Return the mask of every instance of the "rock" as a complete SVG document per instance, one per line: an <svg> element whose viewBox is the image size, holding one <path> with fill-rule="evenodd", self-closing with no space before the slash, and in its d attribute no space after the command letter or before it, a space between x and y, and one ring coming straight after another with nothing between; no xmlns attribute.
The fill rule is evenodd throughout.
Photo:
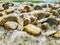
<svg viewBox="0 0 60 45"><path fill-rule="evenodd" d="M56 10L52 10L53 15L58 17L59 15L59 14Z"/></svg>
<svg viewBox="0 0 60 45"><path fill-rule="evenodd" d="M60 31L58 31L54 34L54 38L55 37L59 38L60 36Z"/></svg>
<svg viewBox="0 0 60 45"><path fill-rule="evenodd" d="M58 23L58 21L54 18L48 18L46 22L51 26L53 25L57 25Z"/></svg>
<svg viewBox="0 0 60 45"><path fill-rule="evenodd" d="M1 6L5 9L8 9L9 7L9 3L5 3Z"/></svg>
<svg viewBox="0 0 60 45"><path fill-rule="evenodd" d="M41 19L37 21L39 23L37 24L42 23L43 23L47 21L48 18L44 18L42 19Z"/></svg>
<svg viewBox="0 0 60 45"><path fill-rule="evenodd" d="M43 34L43 35L48 36L52 35L52 34L56 33L56 30L48 30L44 33Z"/></svg>
<svg viewBox="0 0 60 45"><path fill-rule="evenodd" d="M16 29L18 25L16 22L12 21L9 21L4 24L5 28L10 29L8 28L12 29Z"/></svg>
<svg viewBox="0 0 60 45"><path fill-rule="evenodd" d="M31 23L35 21L36 19L36 17L34 16L32 16L30 17Z"/></svg>
<svg viewBox="0 0 60 45"><path fill-rule="evenodd" d="M25 6L24 9L26 12L30 12L30 7L29 6Z"/></svg>
<svg viewBox="0 0 60 45"><path fill-rule="evenodd" d="M35 5L34 9L36 10L40 10L38 9L42 10L42 7L38 5Z"/></svg>
<svg viewBox="0 0 60 45"><path fill-rule="evenodd" d="M31 23L34 25L37 25L37 21L35 21Z"/></svg>
<svg viewBox="0 0 60 45"><path fill-rule="evenodd" d="M28 25L24 27L24 30L29 33L33 35L38 35L41 31L42 30L38 27L34 25L30 24L28 24Z"/></svg>
<svg viewBox="0 0 60 45"><path fill-rule="evenodd" d="M37 20L38 20L49 17L51 13L49 12L41 11L41 12L37 14Z"/></svg>
<svg viewBox="0 0 60 45"><path fill-rule="evenodd" d="M47 8L47 4L44 4L40 7Z"/></svg>
<svg viewBox="0 0 60 45"><path fill-rule="evenodd" d="M2 7L0 7L0 11L3 11L5 9Z"/></svg>
<svg viewBox="0 0 60 45"><path fill-rule="evenodd" d="M56 18L57 22L58 20L58 25L60 25L60 18Z"/></svg>
<svg viewBox="0 0 60 45"><path fill-rule="evenodd" d="M49 25L48 23L45 23L41 24L41 29L46 30L48 30L50 26Z"/></svg>
<svg viewBox="0 0 60 45"><path fill-rule="evenodd" d="M53 10L50 8L46 8L47 13L48 12L51 12Z"/></svg>
<svg viewBox="0 0 60 45"><path fill-rule="evenodd" d="M42 12L38 10L34 10L30 12L30 14L35 16L36 18L38 15L39 14Z"/></svg>
<svg viewBox="0 0 60 45"><path fill-rule="evenodd" d="M58 11L59 15L60 13L60 8L56 10Z"/></svg>
<svg viewBox="0 0 60 45"><path fill-rule="evenodd" d="M5 12L8 14L13 13L14 10L12 9L7 9Z"/></svg>
<svg viewBox="0 0 60 45"><path fill-rule="evenodd" d="M36 15L39 15L37 16L37 20L39 20L43 18L46 18L46 16L44 12L42 12Z"/></svg>
<svg viewBox="0 0 60 45"><path fill-rule="evenodd" d="M31 20L27 19L24 19L24 26L25 26L31 23Z"/></svg>
<svg viewBox="0 0 60 45"><path fill-rule="evenodd" d="M53 4L48 4L48 7L53 9L56 10L58 8L54 6L56 6L56 4L52 3Z"/></svg>
<svg viewBox="0 0 60 45"><path fill-rule="evenodd" d="M30 6L24 5L26 6L20 6L23 8L19 11L22 13L26 12L30 12Z"/></svg>
<svg viewBox="0 0 60 45"><path fill-rule="evenodd" d="M23 19L20 17L16 15L4 15L6 16L2 16L0 19L0 25L4 27L4 24L9 21L13 21L18 23L18 27L17 28L18 30L22 30L23 28Z"/></svg>
<svg viewBox="0 0 60 45"><path fill-rule="evenodd" d="M0 17L4 15L2 14L4 13L0 12Z"/></svg>
<svg viewBox="0 0 60 45"><path fill-rule="evenodd" d="M52 14L50 12L44 12L46 17L48 17Z"/></svg>
<svg viewBox="0 0 60 45"><path fill-rule="evenodd" d="M9 6L14 6L14 4L13 3L9 3Z"/></svg>

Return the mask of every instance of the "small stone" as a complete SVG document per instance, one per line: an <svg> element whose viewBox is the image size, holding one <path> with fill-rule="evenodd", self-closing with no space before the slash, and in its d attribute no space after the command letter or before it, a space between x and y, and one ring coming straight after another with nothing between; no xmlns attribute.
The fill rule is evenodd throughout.
<svg viewBox="0 0 60 45"><path fill-rule="evenodd" d="M47 18L43 18L37 21L39 23L43 23L47 21Z"/></svg>
<svg viewBox="0 0 60 45"><path fill-rule="evenodd" d="M37 25L37 21L35 21L31 23L34 25Z"/></svg>
<svg viewBox="0 0 60 45"><path fill-rule="evenodd" d="M37 4L34 8L36 10L40 10L38 9L42 10L42 7L38 5Z"/></svg>
<svg viewBox="0 0 60 45"><path fill-rule="evenodd" d="M44 23L41 25L41 29L46 30L50 29L49 28L49 24L48 23Z"/></svg>
<svg viewBox="0 0 60 45"><path fill-rule="evenodd" d="M53 34L56 33L56 30L48 30L42 35L49 36Z"/></svg>
<svg viewBox="0 0 60 45"><path fill-rule="evenodd" d="M4 24L5 28L10 29L8 28L12 29L16 29L18 25L16 22L12 21L9 21Z"/></svg>
<svg viewBox="0 0 60 45"><path fill-rule="evenodd" d="M24 26L25 26L31 23L32 22L28 19L24 19Z"/></svg>
<svg viewBox="0 0 60 45"><path fill-rule="evenodd" d="M8 9L9 7L9 3L6 3L1 6L5 9Z"/></svg>
<svg viewBox="0 0 60 45"><path fill-rule="evenodd" d="M54 18L48 18L46 22L51 26L53 25L57 25L58 23L58 21Z"/></svg>
<svg viewBox="0 0 60 45"><path fill-rule="evenodd" d="M54 2L53 4L48 4L48 7L55 10L57 9L55 6Z"/></svg>
<svg viewBox="0 0 60 45"><path fill-rule="evenodd" d="M36 17L32 16L30 17L31 23L35 21L36 19Z"/></svg>
<svg viewBox="0 0 60 45"><path fill-rule="evenodd" d="M24 9L26 12L30 12L30 7L29 6L25 6Z"/></svg>
<svg viewBox="0 0 60 45"><path fill-rule="evenodd" d="M59 14L56 10L52 10L53 15L55 16L59 16Z"/></svg>
<svg viewBox="0 0 60 45"><path fill-rule="evenodd" d="M12 3L10 3L9 6L14 6L14 4Z"/></svg>
<svg viewBox="0 0 60 45"><path fill-rule="evenodd" d="M3 11L5 9L2 7L0 7L0 11Z"/></svg>
<svg viewBox="0 0 60 45"><path fill-rule="evenodd" d="M60 13L60 8L56 10L58 11L59 15Z"/></svg>
<svg viewBox="0 0 60 45"><path fill-rule="evenodd" d="M0 17L3 16L3 15L0 11Z"/></svg>
<svg viewBox="0 0 60 45"><path fill-rule="evenodd" d="M10 9L6 9L8 10L4 11L8 14L13 13L14 10Z"/></svg>
<svg viewBox="0 0 60 45"><path fill-rule="evenodd" d="M60 31L58 31L54 34L54 38L55 37L59 38L60 36Z"/></svg>
<svg viewBox="0 0 60 45"><path fill-rule="evenodd" d="M44 4L40 7L47 8L47 4Z"/></svg>
<svg viewBox="0 0 60 45"><path fill-rule="evenodd" d="M42 12L38 14L37 19L39 20L43 18L46 18L46 16L44 12Z"/></svg>
<svg viewBox="0 0 60 45"><path fill-rule="evenodd" d="M60 25L60 18L56 18L57 22L58 20L58 25Z"/></svg>

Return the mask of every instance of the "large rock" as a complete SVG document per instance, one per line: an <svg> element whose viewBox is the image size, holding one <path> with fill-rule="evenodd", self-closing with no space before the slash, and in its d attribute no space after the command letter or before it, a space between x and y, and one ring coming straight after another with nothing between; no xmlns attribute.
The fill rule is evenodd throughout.
<svg viewBox="0 0 60 45"><path fill-rule="evenodd" d="M29 33L33 35L38 35L41 31L42 30L38 27L34 25L30 24L28 24L28 25L24 27L24 30Z"/></svg>

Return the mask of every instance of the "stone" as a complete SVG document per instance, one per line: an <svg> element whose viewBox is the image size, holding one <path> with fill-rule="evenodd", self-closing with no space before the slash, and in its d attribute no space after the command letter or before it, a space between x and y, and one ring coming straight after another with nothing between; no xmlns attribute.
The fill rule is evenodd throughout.
<svg viewBox="0 0 60 45"><path fill-rule="evenodd" d="M60 31L58 31L54 34L54 38L55 37L59 38L60 36Z"/></svg>
<svg viewBox="0 0 60 45"><path fill-rule="evenodd" d="M12 21L9 21L4 24L5 28L16 29L18 25L16 22Z"/></svg>
<svg viewBox="0 0 60 45"><path fill-rule="evenodd" d="M34 25L30 24L28 24L28 25L24 27L24 30L29 33L33 35L38 35L41 31L42 30L38 27Z"/></svg>

